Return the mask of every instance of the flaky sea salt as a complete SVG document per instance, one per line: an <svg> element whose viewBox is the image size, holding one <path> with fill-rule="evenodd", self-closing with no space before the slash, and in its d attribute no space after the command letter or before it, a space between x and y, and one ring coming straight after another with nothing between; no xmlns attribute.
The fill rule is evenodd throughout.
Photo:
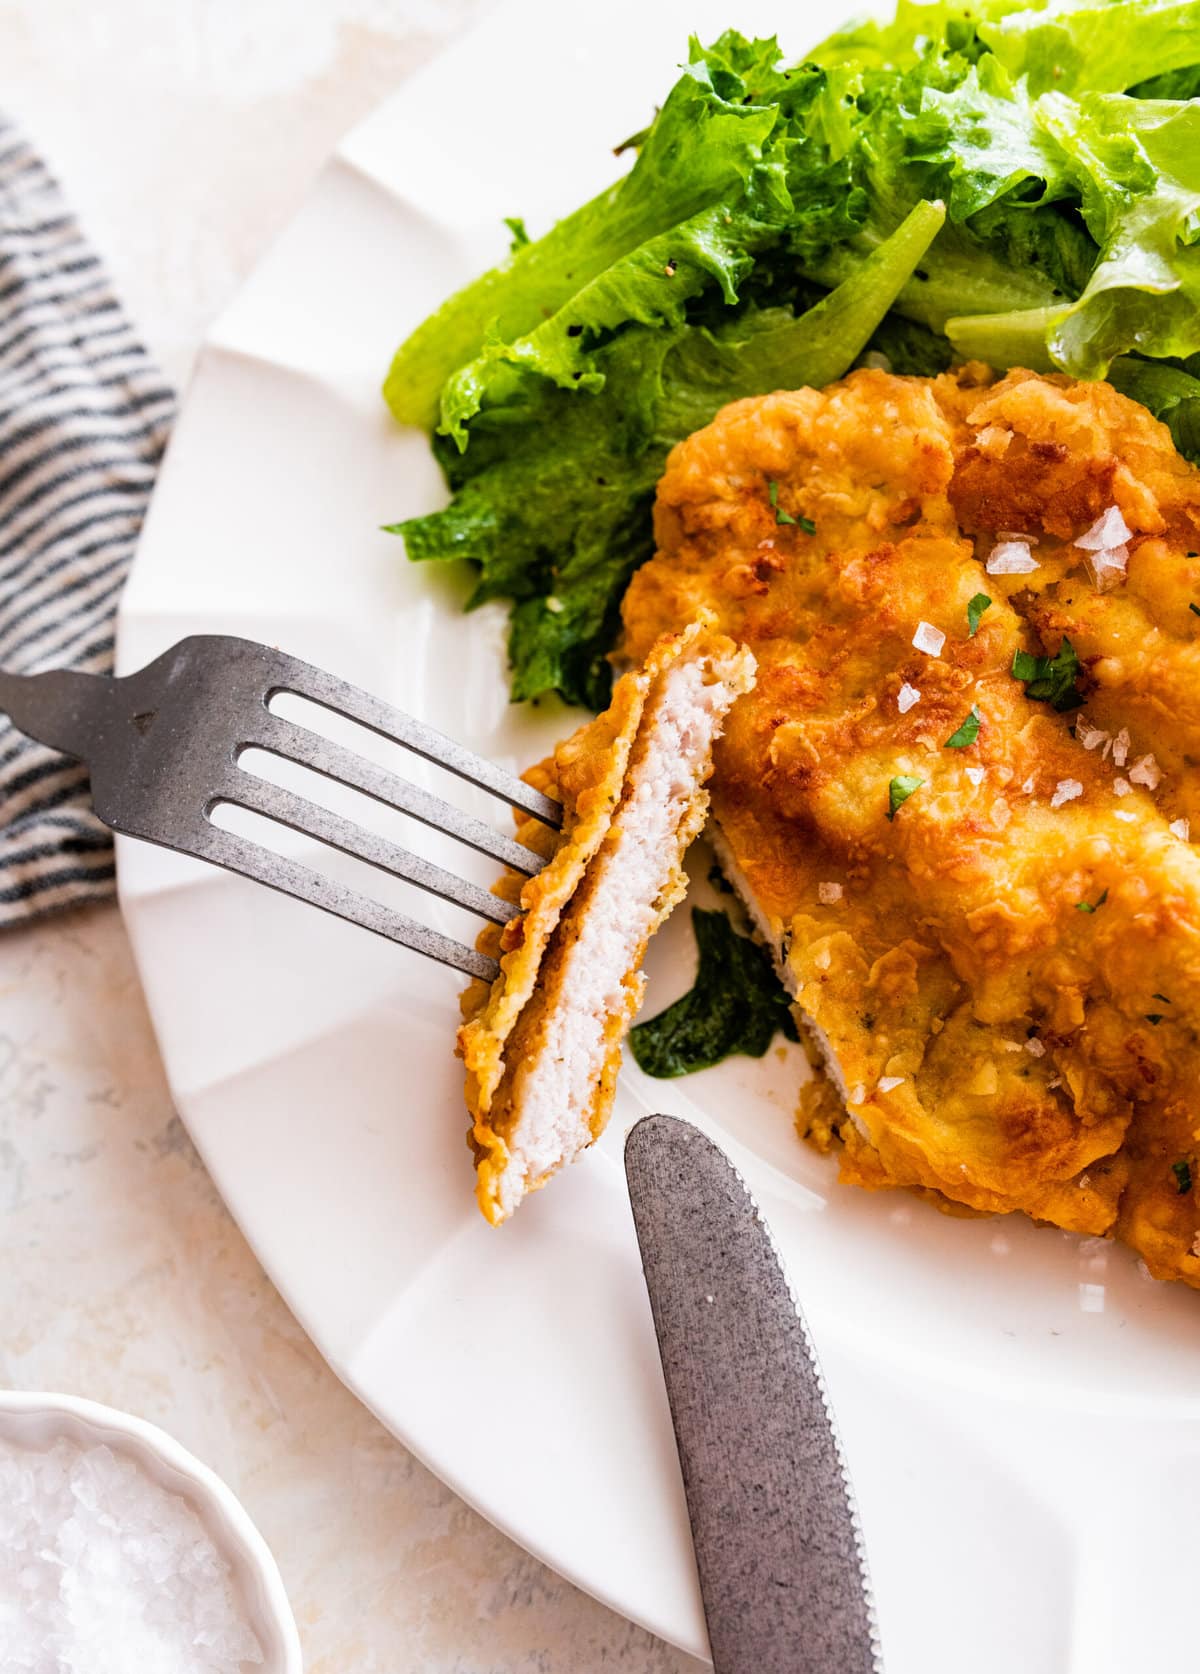
<svg viewBox="0 0 1200 1674"><path fill-rule="evenodd" d="M1146 754L1128 769L1128 777L1132 783L1143 785L1150 789L1156 788L1161 778L1161 771L1153 754Z"/></svg>
<svg viewBox="0 0 1200 1674"><path fill-rule="evenodd" d="M1113 740L1112 756L1115 766L1122 767L1126 765L1131 744L1131 738L1127 728L1121 728Z"/></svg>
<svg viewBox="0 0 1200 1674"><path fill-rule="evenodd" d="M1111 735L1102 729L1094 727L1081 717L1075 724L1075 737L1085 750L1090 751L1110 741Z"/></svg>
<svg viewBox="0 0 1200 1674"><path fill-rule="evenodd" d="M1041 567L1032 554L1028 542L1023 539L1000 540L992 549L986 561L985 568L988 575L1019 574L1029 573Z"/></svg>
<svg viewBox="0 0 1200 1674"><path fill-rule="evenodd" d="M900 713L905 714L920 701L921 694L919 690L906 682L901 687L897 695L897 706Z"/></svg>
<svg viewBox="0 0 1200 1674"><path fill-rule="evenodd" d="M1093 583L1100 591L1106 590L1126 573L1129 555L1127 543L1132 534L1118 508L1114 506L1107 509L1086 532L1075 540L1075 546L1084 551Z"/></svg>
<svg viewBox="0 0 1200 1674"><path fill-rule="evenodd" d="M1121 777L1116 777L1113 782L1113 790L1115 795L1119 797L1123 797L1132 793L1132 787L1128 780Z"/></svg>
<svg viewBox="0 0 1200 1674"><path fill-rule="evenodd" d="M1127 573L1129 553L1127 546L1121 545L1088 553L1086 557L1087 566L1094 586L1100 591L1106 591L1116 583L1118 579Z"/></svg>
<svg viewBox="0 0 1200 1674"><path fill-rule="evenodd" d="M160 1486L132 1460L103 1446L81 1447L63 1438L43 1452L0 1443L0 1669L6 1674L240 1674L263 1663L262 1649L235 1594L229 1568L187 1501Z"/></svg>
<svg viewBox="0 0 1200 1674"><path fill-rule="evenodd" d="M890 1092L903 1083L906 1077L898 1076L884 1076L877 1082L877 1091L884 1093Z"/></svg>
<svg viewBox="0 0 1200 1674"><path fill-rule="evenodd" d="M1190 837L1190 821L1186 818L1181 818L1172 822L1169 826L1170 832L1179 839L1186 842Z"/></svg>
<svg viewBox="0 0 1200 1674"><path fill-rule="evenodd" d="M1080 781L1072 779L1065 779L1057 782L1056 788L1052 796L1050 806L1056 808L1082 795L1083 786Z"/></svg>
<svg viewBox="0 0 1200 1674"><path fill-rule="evenodd" d="M818 887L818 899L822 904L831 905L840 902L843 897L843 886L836 882L819 882Z"/></svg>
<svg viewBox="0 0 1200 1674"><path fill-rule="evenodd" d="M1085 533L1076 538L1074 545L1086 551L1098 551L1115 548L1127 542L1132 534L1119 509L1115 505L1108 508Z"/></svg>
<svg viewBox="0 0 1200 1674"><path fill-rule="evenodd" d="M1044 1056L1046 1050L1042 1041L1035 1037L1031 1037L1024 1042L1024 1050L1033 1057L1038 1058Z"/></svg>
<svg viewBox="0 0 1200 1674"><path fill-rule="evenodd" d="M932 657L940 656L946 637L943 632L928 622L921 620L911 642L915 648Z"/></svg>
<svg viewBox="0 0 1200 1674"><path fill-rule="evenodd" d="M985 769L977 766L972 766L965 768L966 776L973 786L978 787L982 782L985 776Z"/></svg>

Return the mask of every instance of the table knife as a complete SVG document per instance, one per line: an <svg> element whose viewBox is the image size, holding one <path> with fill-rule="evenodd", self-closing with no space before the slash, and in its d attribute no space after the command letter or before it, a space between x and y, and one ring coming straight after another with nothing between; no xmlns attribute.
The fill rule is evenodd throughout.
<svg viewBox="0 0 1200 1674"><path fill-rule="evenodd" d="M770 1232L738 1173L719 1148L690 1123L658 1114L641 1120L627 1136L624 1165L676 1436L715 1674L881 1674L882 1666L860 1524L812 1339L780 1263Z"/></svg>

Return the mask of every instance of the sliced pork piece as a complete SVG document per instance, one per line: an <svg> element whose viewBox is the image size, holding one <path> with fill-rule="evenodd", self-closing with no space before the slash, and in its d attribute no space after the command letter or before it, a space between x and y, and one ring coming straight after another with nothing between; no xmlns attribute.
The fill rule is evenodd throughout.
<svg viewBox="0 0 1200 1674"><path fill-rule="evenodd" d="M495 1225L507 1218L524 1198L599 1137L610 1113L623 1038L641 1002L645 980L639 968L649 938L685 892L682 856L706 819L713 747L732 702L753 684L754 657L700 622L655 644L642 669L619 680L610 710L574 735L534 778L565 802L565 834L543 872L522 887L523 916L506 926L500 940L502 972L490 992L475 984L464 1003L471 1016L459 1032L459 1050L467 1066L467 1097L478 1170L477 1194L484 1216Z"/></svg>

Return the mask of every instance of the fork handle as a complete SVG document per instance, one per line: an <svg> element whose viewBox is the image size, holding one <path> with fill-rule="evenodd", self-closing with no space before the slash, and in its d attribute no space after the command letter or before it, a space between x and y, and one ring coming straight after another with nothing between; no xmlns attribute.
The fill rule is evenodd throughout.
<svg viewBox="0 0 1200 1674"><path fill-rule="evenodd" d="M0 708L21 732L66 755L86 760L95 745L105 710L109 707L116 683L112 678L70 670L57 670L33 675L23 675L0 671Z"/></svg>

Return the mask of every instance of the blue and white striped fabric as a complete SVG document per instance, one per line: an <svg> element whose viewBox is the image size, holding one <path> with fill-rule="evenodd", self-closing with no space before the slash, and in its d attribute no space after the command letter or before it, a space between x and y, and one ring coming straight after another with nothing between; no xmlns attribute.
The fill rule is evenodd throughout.
<svg viewBox="0 0 1200 1674"><path fill-rule="evenodd" d="M172 395L130 328L102 265L82 237L45 166L15 129L0 117L0 667L27 673L66 665L95 673L112 670L114 614L174 412ZM0 928L114 893L115 877L111 837L91 811L85 770L17 733L0 717Z"/></svg>

